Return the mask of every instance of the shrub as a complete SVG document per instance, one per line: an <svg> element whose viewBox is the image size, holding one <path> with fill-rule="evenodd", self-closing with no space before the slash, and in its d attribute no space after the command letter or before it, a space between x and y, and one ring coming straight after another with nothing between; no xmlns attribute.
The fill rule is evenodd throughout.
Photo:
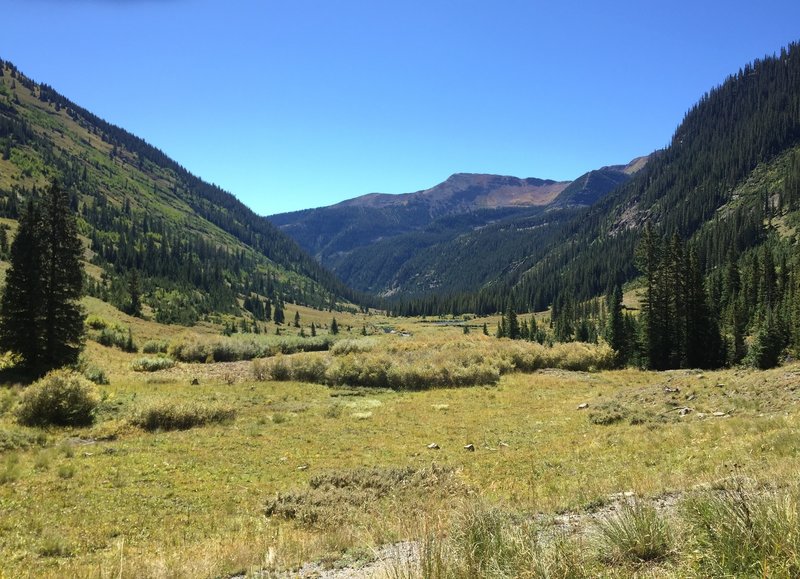
<svg viewBox="0 0 800 579"><path fill-rule="evenodd" d="M94 383L100 385L105 385L109 384L109 380L104 370L96 366L88 366L84 372L84 376L89 380Z"/></svg>
<svg viewBox="0 0 800 579"><path fill-rule="evenodd" d="M148 354L152 354L167 353L169 345L167 341L163 340L150 340L145 343L142 348L142 353Z"/></svg>
<svg viewBox="0 0 800 579"><path fill-rule="evenodd" d="M115 347L127 352L137 352L138 348L133 340L131 330L115 324L112 326L106 326L100 329L99 335L95 338L98 343L107 347Z"/></svg>
<svg viewBox="0 0 800 579"><path fill-rule="evenodd" d="M133 361L131 366L134 371L141 372L152 372L171 368L175 366L175 361L169 358L163 357L144 357Z"/></svg>
<svg viewBox="0 0 800 579"><path fill-rule="evenodd" d="M83 426L92 424L100 398L94 385L81 375L67 370L55 370L33 384L21 395L17 415L19 422L25 425L34 426L56 425L61 426Z"/></svg>
<svg viewBox="0 0 800 579"><path fill-rule="evenodd" d="M34 446L44 446L47 442L47 438L44 432L40 431L33 431L12 429L10 430L2 429L0 432L0 452L11 450L24 449Z"/></svg>
<svg viewBox="0 0 800 579"><path fill-rule="evenodd" d="M226 423L235 419L236 413L235 409L226 406L216 405L205 405L196 403L186 404L179 404L171 402L162 402L145 408L135 415L130 423L147 431L164 430L184 430L199 426L216 423Z"/></svg>
<svg viewBox="0 0 800 579"><path fill-rule="evenodd" d="M337 356L355 353L363 353L372 351L377 346L377 340L373 339L344 339L334 344L330 350L333 355Z"/></svg>
<svg viewBox="0 0 800 579"><path fill-rule="evenodd" d="M86 326L94 330L101 330L107 327L108 323L103 319L95 315L87 316L86 322Z"/></svg>

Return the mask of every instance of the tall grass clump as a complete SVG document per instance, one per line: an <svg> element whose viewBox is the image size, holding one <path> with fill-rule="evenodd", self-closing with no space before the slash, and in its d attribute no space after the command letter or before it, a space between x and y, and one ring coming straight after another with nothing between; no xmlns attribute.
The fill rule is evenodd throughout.
<svg viewBox="0 0 800 579"><path fill-rule="evenodd" d="M242 361L274 356L278 354L292 354L300 352L328 351L333 343L333 339L327 336L308 337L290 336L261 336L242 336L220 337L212 339L205 339L194 337L183 338L170 346L169 351L172 357L180 361L194 363Z"/></svg>
<svg viewBox="0 0 800 579"><path fill-rule="evenodd" d="M102 345L108 347L115 347L126 352L137 352L138 349L133 339L130 328L123 327L117 324L109 325L106 324L99 327L99 332L90 332L90 337ZM96 322L93 326L98 326Z"/></svg>
<svg viewBox="0 0 800 579"><path fill-rule="evenodd" d="M165 340L148 340L142 347L142 353L147 354L162 354L167 353L169 347L169 343Z"/></svg>
<svg viewBox="0 0 800 579"><path fill-rule="evenodd" d="M688 499L685 505L685 518L688 523L697 567L710 576L749 577L800 577L800 511L799 506L800 492L796 485L789 490L773 491L757 491L739 477L726 483L722 489L710 490Z"/></svg>
<svg viewBox="0 0 800 579"><path fill-rule="evenodd" d="M29 426L45 426L49 425L66 426L85 426L93 423L100 398L95 386L83 376L75 372L64 369L52 371L26 389L20 397L16 413L17 419L21 424Z"/></svg>
<svg viewBox="0 0 800 579"><path fill-rule="evenodd" d="M494 577L503 578L521 577L538 578L566 577L577 578L593 576L587 570L581 552L575 543L556 536L543 540L542 530L532 523L499 508L486 505L479 501L463 508L444 529L428 533L420 543L418 559L408 562L398 562L388 575L396 577L424 577L432 579L452 579Z"/></svg>
<svg viewBox="0 0 800 579"><path fill-rule="evenodd" d="M226 423L233 421L236 415L235 409L220 405L208 405L197 403L188 403L182 404L171 402L163 402L153 404L139 411L130 421L133 425L149 431L164 430L184 430L204 425Z"/></svg>
<svg viewBox="0 0 800 579"><path fill-rule="evenodd" d="M131 368L137 372L152 372L171 368L175 366L175 361L170 358L162 357L144 357L134 360L131 364Z"/></svg>
<svg viewBox="0 0 800 579"><path fill-rule="evenodd" d="M646 563L663 561L671 556L674 550L674 537L672 529L667 520L651 505L637 501L632 504L624 503L618 513L598 521L597 526L601 546L607 560L613 563L640 565Z"/></svg>

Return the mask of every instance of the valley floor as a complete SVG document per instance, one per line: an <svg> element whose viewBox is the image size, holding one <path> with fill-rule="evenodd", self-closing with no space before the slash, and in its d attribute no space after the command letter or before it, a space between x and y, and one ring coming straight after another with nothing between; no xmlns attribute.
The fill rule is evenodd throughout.
<svg viewBox="0 0 800 579"><path fill-rule="evenodd" d="M183 365L147 374L124 371L132 356L114 351L119 360L110 385L104 386L100 420L92 428L37 430L16 425L11 414L17 390L0 391L0 576L217 577L290 571L312 561L323 567L357 567L375 558L376 549L409 541L424 546L422 556L392 567L392 576L456 576L466 568L487 575L515 574L453 557L455 529L492 520L506 543L524 545L562 513L590 513L624 497L690 496L705 489L725 489L730 481L745 481L753 491L792 488L800 462L800 366L795 364L764 372L737 369L717 372L679 371L659 373L626 370L591 373L557 370L505 374L496 385L414 391L332 387L298 382L255 381L251 362ZM588 574L667 576L697 575L696 552L676 550L643 566L604 557L592 534L582 535L582 559L574 564ZM129 417L144 407L165 402L190 405L199 403L235 409L235 419L184 430L150 432L133 425ZM89 356L98 360L107 350L93 345ZM433 571L424 567L449 561L452 568ZM552 535L541 547L570 538ZM533 535L518 534L535 524Z"/></svg>

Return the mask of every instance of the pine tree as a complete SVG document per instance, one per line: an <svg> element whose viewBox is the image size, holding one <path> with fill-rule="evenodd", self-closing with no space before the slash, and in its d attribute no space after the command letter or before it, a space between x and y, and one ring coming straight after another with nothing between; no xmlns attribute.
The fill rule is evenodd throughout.
<svg viewBox="0 0 800 579"><path fill-rule="evenodd" d="M70 208L70 196L54 182L46 196L43 217L43 268L45 275L44 329L45 346L44 351L44 362L47 369L75 363L83 346L84 324L85 315L79 303L83 288L83 271L81 262L83 247L78 236L76 219Z"/></svg>
<svg viewBox="0 0 800 579"><path fill-rule="evenodd" d="M299 311L297 311L295 312L294 321L294 326L297 328L301 327L300 326L300 316Z"/></svg>
<svg viewBox="0 0 800 579"><path fill-rule="evenodd" d="M79 303L83 287L83 272L81 262L83 248L77 233L77 225L69 204L69 196L54 182L44 199L44 210L41 214L31 199L28 204L26 212L21 218L18 232L11 249L11 265L6 280L6 287L0 305L0 348L20 354L24 369L34 375L41 375L54 368L75 363L83 346L84 314Z"/></svg>
<svg viewBox="0 0 800 579"><path fill-rule="evenodd" d="M142 315L141 293L139 280L139 276L137 270L131 269L128 278L128 292L130 297L130 301L127 310L127 314L137 317L141 317Z"/></svg>
<svg viewBox="0 0 800 579"><path fill-rule="evenodd" d="M280 302L276 300L272 316L275 323L279 325L284 322L284 311Z"/></svg>
<svg viewBox="0 0 800 579"><path fill-rule="evenodd" d="M339 333L339 329L338 324L335 317L334 317L330 326L330 332L332 335L336 335Z"/></svg>
<svg viewBox="0 0 800 579"><path fill-rule="evenodd" d="M7 273L5 289L0 304L0 349L19 354L22 358L22 364L27 371L36 372L40 365L44 350L43 337L44 319L42 307L45 289L43 279L42 246L39 234L41 227L41 215L31 199L20 219L18 232L10 248L10 268Z"/></svg>
<svg viewBox="0 0 800 579"><path fill-rule="evenodd" d="M609 345L617 354L617 363L623 365L626 363L629 355L626 340L622 301L623 297L622 291L620 285L616 285L613 289L607 296L607 307L609 315L606 327L605 338Z"/></svg>
<svg viewBox="0 0 800 579"><path fill-rule="evenodd" d="M313 321L311 324L310 331L311 337L316 337L317 333L316 332L316 327Z"/></svg>

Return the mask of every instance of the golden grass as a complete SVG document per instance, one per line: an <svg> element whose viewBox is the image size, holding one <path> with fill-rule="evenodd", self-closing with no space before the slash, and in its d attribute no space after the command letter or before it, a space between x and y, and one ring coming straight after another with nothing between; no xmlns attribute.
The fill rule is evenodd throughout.
<svg viewBox="0 0 800 579"><path fill-rule="evenodd" d="M701 374L689 372L658 373L624 370L590 373L559 370L504 374L496 385L409 391L328 386L295 382L254 382L249 373L250 364L181 365L175 369L140 376L129 368L137 356L89 342L87 360L107 371L112 384L98 387L103 394L98 422L91 428L36 430L15 425L11 410L18 396L13 390L4 396L0 424L6 440L25 443L0 453L0 497L0 560L6 576L121 576L125 577L216 576L258 569L286 569L310 560L333 561L351 551L424 535L425 528L461 509L464 493L518 513L551 513L603 503L610 494L630 490L644 496L689 489L728 477L733 470L760 478L789 481L798 469L800 366L764 371L735 370ZM265 506L276 494L302 491L312 478L332 472L357 472L365 468L424 470L434 463L453 472L463 492L428 494L415 490L379 512L366 512L331 531L263 515ZM413 356L430 349L428 363L442 364L463 345L499 357L522 346L416 320L383 321L412 332L413 336L375 335L368 355ZM147 432L131 425L130 419L143 409L164 404L235 408L235 421L170 432ZM106 312L99 303L90 302L94 313L130 325L139 345L150 339L177 339L184 331ZM625 419L609 425L592 423L589 413L610 402L650 417L635 426ZM209 370L195 386L175 370ZM213 372L219 368L235 368L241 375L233 381ZM287 356L357 356L353 351ZM682 417L672 409L690 405L694 411ZM212 336L211 328L199 327L197 334Z"/></svg>

